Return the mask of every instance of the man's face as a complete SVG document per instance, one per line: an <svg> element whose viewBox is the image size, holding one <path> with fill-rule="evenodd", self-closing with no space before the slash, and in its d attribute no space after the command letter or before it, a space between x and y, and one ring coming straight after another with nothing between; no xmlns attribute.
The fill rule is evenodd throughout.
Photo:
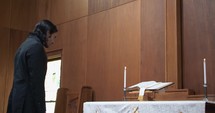
<svg viewBox="0 0 215 113"><path fill-rule="evenodd" d="M53 43L54 45L54 41L56 37L57 33L49 34L51 33L47 32L47 44L49 48Z"/></svg>

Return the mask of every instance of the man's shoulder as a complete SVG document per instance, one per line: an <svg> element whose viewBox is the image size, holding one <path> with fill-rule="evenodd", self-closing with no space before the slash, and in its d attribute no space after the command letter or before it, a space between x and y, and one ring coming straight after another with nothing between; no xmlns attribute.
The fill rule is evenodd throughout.
<svg viewBox="0 0 215 113"><path fill-rule="evenodd" d="M21 46L24 47L31 48L32 47L36 47L43 48L43 46L39 39L38 39L35 37L28 37L22 44Z"/></svg>

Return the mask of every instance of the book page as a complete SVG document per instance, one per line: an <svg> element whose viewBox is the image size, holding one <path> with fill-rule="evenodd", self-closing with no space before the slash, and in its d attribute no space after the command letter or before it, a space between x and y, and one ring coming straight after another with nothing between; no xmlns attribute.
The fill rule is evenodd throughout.
<svg viewBox="0 0 215 113"><path fill-rule="evenodd" d="M132 88L139 87L140 88L139 91L139 96L142 96L140 97L144 96L144 93L146 89L153 86L157 84L155 81L145 81L147 82L142 82L129 87L127 88Z"/></svg>
<svg viewBox="0 0 215 113"><path fill-rule="evenodd" d="M148 81L144 82L141 82L137 84L133 85L127 88L133 88L137 87L141 88L145 88L145 89L154 85L157 84L156 81Z"/></svg>
<svg viewBox="0 0 215 113"><path fill-rule="evenodd" d="M157 82L156 84L152 86L147 88L147 90L158 90L166 87L173 84L173 82Z"/></svg>

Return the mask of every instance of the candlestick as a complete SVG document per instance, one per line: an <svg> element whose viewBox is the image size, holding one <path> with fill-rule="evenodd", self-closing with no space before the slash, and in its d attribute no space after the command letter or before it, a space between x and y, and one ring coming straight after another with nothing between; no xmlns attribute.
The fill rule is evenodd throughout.
<svg viewBox="0 0 215 113"><path fill-rule="evenodd" d="M206 71L206 59L204 57L203 62L204 74L204 84L207 84Z"/></svg>
<svg viewBox="0 0 215 113"><path fill-rule="evenodd" d="M124 91L126 88L126 65L124 68Z"/></svg>
<svg viewBox="0 0 215 113"><path fill-rule="evenodd" d="M124 95L124 99L122 100L126 101L126 65L124 68L124 89L123 87Z"/></svg>
<svg viewBox="0 0 215 113"><path fill-rule="evenodd" d="M207 86L206 73L206 59L204 57L203 61L203 65L204 73L204 85L203 83L204 90L204 96L205 96L203 100L206 101L208 101L207 96Z"/></svg>

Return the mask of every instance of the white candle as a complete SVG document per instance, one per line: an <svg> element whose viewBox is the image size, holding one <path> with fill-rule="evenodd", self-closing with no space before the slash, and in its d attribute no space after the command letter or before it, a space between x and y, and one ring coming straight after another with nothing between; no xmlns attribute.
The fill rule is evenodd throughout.
<svg viewBox="0 0 215 113"><path fill-rule="evenodd" d="M126 87L126 65L124 68L124 90Z"/></svg>
<svg viewBox="0 0 215 113"><path fill-rule="evenodd" d="M204 74L204 84L207 84L206 75L206 59L204 57L203 62Z"/></svg>

